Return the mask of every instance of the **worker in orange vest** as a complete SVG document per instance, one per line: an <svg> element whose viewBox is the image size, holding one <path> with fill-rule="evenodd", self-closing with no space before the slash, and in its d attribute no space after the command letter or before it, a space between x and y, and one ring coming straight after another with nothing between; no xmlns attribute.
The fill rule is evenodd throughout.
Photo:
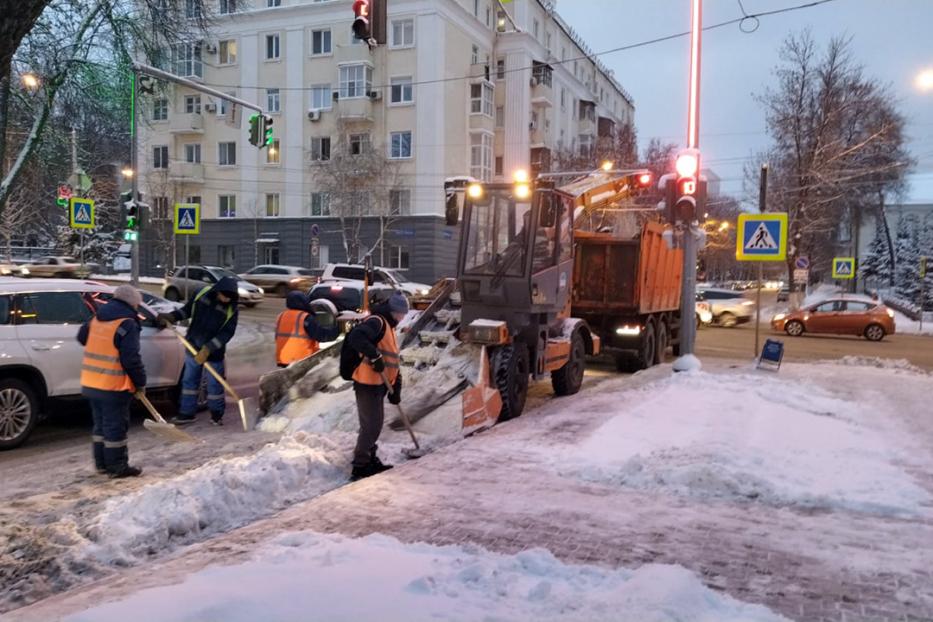
<svg viewBox="0 0 933 622"><path fill-rule="evenodd" d="M77 339L85 348L81 371L82 394L89 400L93 418L92 451L97 472L115 478L135 477L142 473L140 468L128 464L127 434L131 402L135 393L145 393L146 373L140 354L140 324L137 310L142 301L141 293L129 284L117 287L110 301L98 309L96 315L79 329Z"/></svg>
<svg viewBox="0 0 933 622"><path fill-rule="evenodd" d="M384 402L387 392L390 403L399 404L401 399L402 380L399 367L400 353L394 329L407 315L409 308L408 299L400 292L394 292L386 302L375 305L372 309L373 315L354 327L347 335L347 344L359 357L356 368L352 374L357 405L360 428L352 462L351 480L357 480L380 473L393 467L381 462L377 455L377 444L384 422ZM386 382L393 388L390 394Z"/></svg>
<svg viewBox="0 0 933 622"><path fill-rule="evenodd" d="M309 296L299 291L291 291L286 298L286 310L279 315L276 326L276 362L279 367L285 367L294 362L312 355L319 350L319 343L333 341L339 337L339 329L336 322L337 309L330 301L323 299L309 301Z"/></svg>

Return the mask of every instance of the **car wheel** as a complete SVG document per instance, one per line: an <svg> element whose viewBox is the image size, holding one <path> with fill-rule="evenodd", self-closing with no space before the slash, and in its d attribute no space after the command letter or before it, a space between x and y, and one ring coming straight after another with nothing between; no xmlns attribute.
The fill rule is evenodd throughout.
<svg viewBox="0 0 933 622"><path fill-rule="evenodd" d="M864 334L865 338L871 341L877 342L882 340L885 337L886 333L885 329L879 324L871 324L865 329Z"/></svg>
<svg viewBox="0 0 933 622"><path fill-rule="evenodd" d="M786 323L784 330L788 335L793 337L797 337L801 336L804 332L804 327L801 321L793 320Z"/></svg>
<svg viewBox="0 0 933 622"><path fill-rule="evenodd" d="M735 315L729 312L724 312L718 317L718 322L722 327L731 328L735 327L738 323Z"/></svg>
<svg viewBox="0 0 933 622"><path fill-rule="evenodd" d="M181 299L180 292L173 287L169 287L165 292L165 296L167 300L174 302L179 302Z"/></svg>
<svg viewBox="0 0 933 622"><path fill-rule="evenodd" d="M286 284L283 283L278 285L275 289L276 295L283 298L287 296L289 289Z"/></svg>
<svg viewBox="0 0 933 622"><path fill-rule="evenodd" d="M10 449L18 446L24 442L32 431L39 418L38 403L35 392L29 384L19 379L12 378L0 381L0 449Z"/></svg>

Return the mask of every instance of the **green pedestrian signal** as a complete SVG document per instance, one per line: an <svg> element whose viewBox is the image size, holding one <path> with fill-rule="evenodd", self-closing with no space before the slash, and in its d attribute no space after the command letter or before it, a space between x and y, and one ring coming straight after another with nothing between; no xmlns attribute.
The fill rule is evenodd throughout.
<svg viewBox="0 0 933 622"><path fill-rule="evenodd" d="M263 143L261 143L262 129L262 115L258 114L254 114L249 117L249 143L257 147L262 147Z"/></svg>
<svg viewBox="0 0 933 622"><path fill-rule="evenodd" d="M129 242L136 242L138 239L138 232L131 230L125 230L124 233L123 240Z"/></svg>

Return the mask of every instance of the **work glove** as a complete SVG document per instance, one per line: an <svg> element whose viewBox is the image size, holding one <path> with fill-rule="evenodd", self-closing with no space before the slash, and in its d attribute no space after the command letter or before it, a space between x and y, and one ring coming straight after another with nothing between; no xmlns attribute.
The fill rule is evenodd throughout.
<svg viewBox="0 0 933 622"><path fill-rule="evenodd" d="M137 400L138 400L142 401L146 396L145 389L143 388L141 389L137 389L134 394Z"/></svg>
<svg viewBox="0 0 933 622"><path fill-rule="evenodd" d="M160 328L168 327L175 323L175 319L173 314L167 313L158 313L156 317L157 323Z"/></svg>
<svg viewBox="0 0 933 622"><path fill-rule="evenodd" d="M207 346L203 346L198 352L194 358L198 365L203 365L207 361L209 356L211 352Z"/></svg>
<svg viewBox="0 0 933 622"><path fill-rule="evenodd" d="M385 366L384 361L381 354L375 358L370 360L370 364L375 372L381 374L385 370Z"/></svg>
<svg viewBox="0 0 933 622"><path fill-rule="evenodd" d="M400 387L396 386L393 391L388 394L388 400L391 404L395 405L399 405L401 401L401 392Z"/></svg>

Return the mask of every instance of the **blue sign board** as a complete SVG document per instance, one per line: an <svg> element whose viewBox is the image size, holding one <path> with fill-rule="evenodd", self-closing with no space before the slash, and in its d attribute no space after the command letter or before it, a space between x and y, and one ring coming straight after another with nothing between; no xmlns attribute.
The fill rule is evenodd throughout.
<svg viewBox="0 0 933 622"><path fill-rule="evenodd" d="M786 257L788 222L787 213L747 214L739 214L738 223L736 258L741 261L783 261Z"/></svg>
<svg viewBox="0 0 933 622"><path fill-rule="evenodd" d="M758 369L767 369L775 371L779 370L783 358L784 350L784 344L781 340L767 339L764 344L758 364Z"/></svg>
<svg viewBox="0 0 933 622"><path fill-rule="evenodd" d="M81 229L92 229L94 226L94 200L72 197L69 202L69 218L71 227Z"/></svg>

